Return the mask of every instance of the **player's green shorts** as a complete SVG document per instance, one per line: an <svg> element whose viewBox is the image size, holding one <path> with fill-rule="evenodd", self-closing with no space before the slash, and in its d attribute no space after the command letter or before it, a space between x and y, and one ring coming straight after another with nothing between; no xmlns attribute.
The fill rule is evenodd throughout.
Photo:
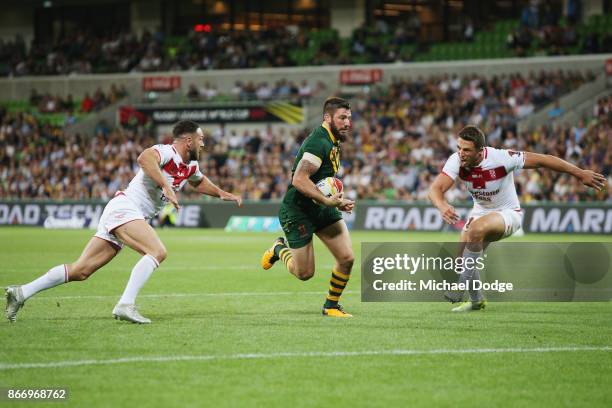
<svg viewBox="0 0 612 408"><path fill-rule="evenodd" d="M279 220L288 242L289 248L300 248L308 244L312 239L313 234L318 231L342 219L342 215L337 208L333 207L314 206L305 208L301 208L297 206L282 203L279 212Z"/></svg>

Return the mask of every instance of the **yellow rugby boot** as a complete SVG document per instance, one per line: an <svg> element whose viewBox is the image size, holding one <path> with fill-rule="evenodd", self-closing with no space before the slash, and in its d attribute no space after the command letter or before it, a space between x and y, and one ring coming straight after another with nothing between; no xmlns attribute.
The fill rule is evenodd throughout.
<svg viewBox="0 0 612 408"><path fill-rule="evenodd" d="M275 253L275 249L278 245L287 246L283 237L278 237L274 242L272 246L263 253L261 260L261 265L264 270L267 270L271 268L275 262L279 260L279 257Z"/></svg>
<svg viewBox="0 0 612 408"><path fill-rule="evenodd" d="M337 306L332 308L327 308L323 307L322 312L323 315L325 316L339 318L349 318L354 317L350 314L345 312L340 304L337 304Z"/></svg>

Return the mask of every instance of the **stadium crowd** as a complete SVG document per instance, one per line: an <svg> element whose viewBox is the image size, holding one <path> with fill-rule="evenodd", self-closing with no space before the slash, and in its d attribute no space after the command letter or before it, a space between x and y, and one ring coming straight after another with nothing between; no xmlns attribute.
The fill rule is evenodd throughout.
<svg viewBox="0 0 612 408"><path fill-rule="evenodd" d="M58 95L52 95L49 93L40 94L36 89L32 89L28 101L31 107L36 109L42 113L65 113L69 114L76 110L85 113L97 112L123 98L129 94L123 85L118 86L113 83L106 93L99 86L93 94L85 93L79 101L75 100L71 94L64 98Z"/></svg>
<svg viewBox="0 0 612 408"><path fill-rule="evenodd" d="M0 40L0 75L9 76L86 74L95 73L172 71L335 64L384 63L415 60L416 53L427 54L429 44L421 30L421 21L414 15L405 21L390 24L382 20L356 28L348 39L340 39L334 29L319 30L290 27L280 27L257 31L192 31L182 37L168 37L160 29L146 30L139 35L123 30L109 30L103 33L95 33L85 27L72 31L53 41L34 41L28 48L22 36L18 36L13 40ZM526 6L521 19L520 27L508 35L507 44L519 56L533 55L531 49L535 48L535 55L556 55L582 53L603 53L612 51L612 33L592 31L581 32L578 18L569 14L562 21L550 5L546 4ZM462 39L469 42L474 38L475 28L469 17L464 24Z"/></svg>
<svg viewBox="0 0 612 408"><path fill-rule="evenodd" d="M263 66L290 66L295 64L288 56L288 51L303 44L305 35L295 35L284 29L274 29L258 32L239 32L217 33L193 32L176 46L169 43L161 31L145 31L139 36L130 32L117 32L101 34L80 30L72 33L53 43L34 42L28 51L22 38L18 36L14 41L0 41L0 60L3 70L1 74L12 76L37 75L56 75L125 72L146 72L176 70L199 70L229 68L243 68Z"/></svg>
<svg viewBox="0 0 612 408"><path fill-rule="evenodd" d="M581 26L577 23L580 21L582 7L579 0L568 0L565 16L559 14L550 2L542 2L535 0L524 6L521 14L520 25L508 35L507 42L508 46L514 50L517 56L527 56L529 49L535 49L534 55L538 56L571 54L577 51L584 54L608 53L612 51L612 33L609 29L605 30L599 30L593 26L592 21L586 22ZM582 37L580 34L581 28L586 31ZM606 22L607 16L598 16Z"/></svg>
<svg viewBox="0 0 612 408"><path fill-rule="evenodd" d="M553 154L585 167L596 169L610 178L612 162L612 97L601 99L593 108L595 118L588 125L584 121L571 125L544 126L534 130L517 134L516 121L523 115L589 79L577 73L533 74L526 78L516 75L491 79L446 77L395 82L386 92L378 91L353 97L354 134L352 141L342 146L340 174L350 198L412 201L425 199L429 185L455 147L454 136L465 123L480 125L488 135L488 143L493 146ZM148 128L133 130L108 129L102 126L90 137L65 135L59 127L38 123L35 117L27 113L13 114L1 113L0 144L7 147L0 151L0 198L63 199L110 198L117 190L125 188L137 169L136 158L143 149L158 142ZM261 130L240 132L222 127L211 132L208 151L202 161L202 171L226 190L241 193L245 198L257 200L281 198L290 180L290 169L297 150L307 135L306 131ZM570 177L546 172L524 171L517 174L517 185L523 201L568 201L611 200L608 190L598 194L583 188ZM455 201L469 198L460 186L448 192ZM194 193L187 192L184 197L195 198Z"/></svg>
<svg viewBox="0 0 612 408"><path fill-rule="evenodd" d="M313 86L308 80L304 80L298 83L284 79L280 79L272 83L265 82L255 83L251 81L246 82L240 81L236 81L229 94L224 94L220 93L216 86L208 82L199 87L194 84L190 84L186 96L188 100L193 102L221 100L238 100L242 101L257 100L263 101L276 99L287 100L298 102L302 102L306 101L312 97L322 96L328 87L320 80Z"/></svg>

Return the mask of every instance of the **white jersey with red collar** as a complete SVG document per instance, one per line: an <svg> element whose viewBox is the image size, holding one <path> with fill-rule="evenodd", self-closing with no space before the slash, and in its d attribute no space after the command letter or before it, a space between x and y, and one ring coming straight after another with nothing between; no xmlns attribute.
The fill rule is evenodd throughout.
<svg viewBox="0 0 612 408"><path fill-rule="evenodd" d="M473 199L475 212L485 212L508 209L515 210L520 210L520 205L514 184L513 171L523 168L525 161L525 153L517 151L485 147L483 158L479 165L470 169L461 167L458 152L451 155L441 171L455 181L458 177L464 182Z"/></svg>
<svg viewBox="0 0 612 408"><path fill-rule="evenodd" d="M172 145L168 145L158 144L153 146L160 156L160 161L159 165L162 172L176 193L189 181L199 182L204 176L199 169L198 161L192 161L185 163ZM140 169L123 192L128 198L136 204L146 218L151 218L163 208L168 202L157 183L144 173L142 169Z"/></svg>

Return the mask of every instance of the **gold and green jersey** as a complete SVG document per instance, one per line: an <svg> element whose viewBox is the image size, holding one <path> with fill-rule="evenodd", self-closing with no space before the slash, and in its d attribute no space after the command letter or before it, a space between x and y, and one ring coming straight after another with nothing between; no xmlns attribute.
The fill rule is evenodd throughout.
<svg viewBox="0 0 612 408"><path fill-rule="evenodd" d="M335 138L326 124L325 123L313 130L309 136L303 142L296 156L292 169L292 177L298 165L305 153L309 153L321 160L321 164L318 170L310 178L315 184L320 180L327 177L334 177L339 169L340 159L340 150L339 141ZM300 193L291 183L282 201L286 204L293 204L301 207L308 206L308 207L317 206L312 200Z"/></svg>

